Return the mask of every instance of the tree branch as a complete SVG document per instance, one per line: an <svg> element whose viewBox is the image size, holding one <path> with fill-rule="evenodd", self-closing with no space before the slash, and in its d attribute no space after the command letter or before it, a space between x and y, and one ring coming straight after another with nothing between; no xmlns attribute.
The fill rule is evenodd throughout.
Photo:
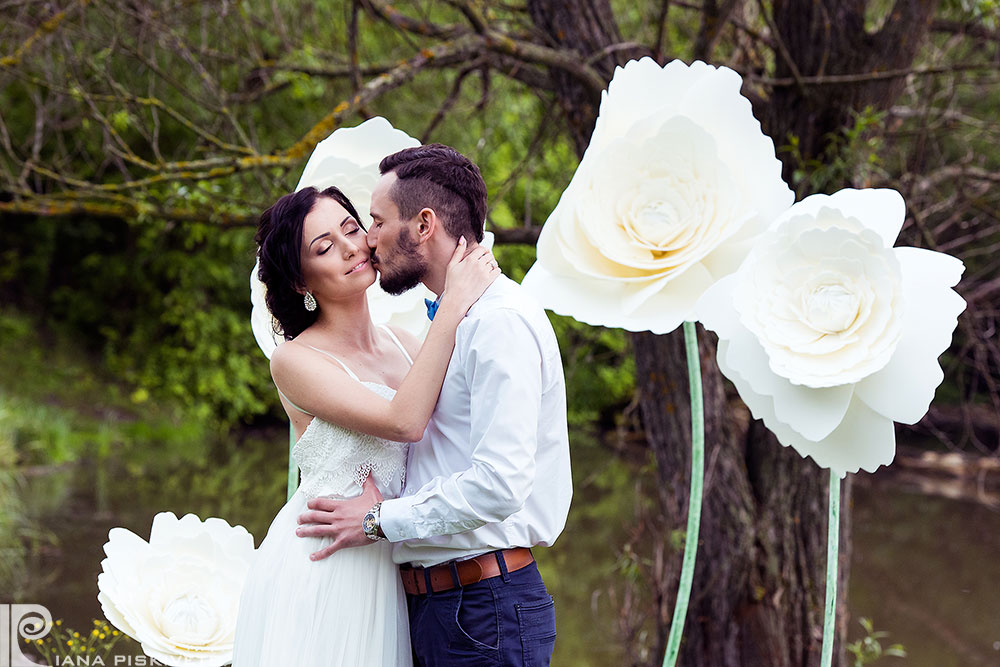
<svg viewBox="0 0 1000 667"><path fill-rule="evenodd" d="M68 9L58 12L42 23L42 25L17 48L13 54L0 58L0 67L7 68L11 68L20 64L23 57L33 45L46 35L52 34L69 15ZM83 8L90 4L91 0L78 0L77 7Z"/></svg>
<svg viewBox="0 0 1000 667"><path fill-rule="evenodd" d="M763 0L757 0L760 11L768 27L782 60L789 69L792 74L791 83L787 85L796 85L802 93L805 94L804 81L802 76L799 70L782 38L777 26L775 24L774 19L763 4Z"/></svg>
<svg viewBox="0 0 1000 667"><path fill-rule="evenodd" d="M659 15L657 21L657 25L656 40L653 49L656 58L658 62L662 62L664 58L663 47L666 40L666 33L667 21L671 0L662 0Z"/></svg>
<svg viewBox="0 0 1000 667"><path fill-rule="evenodd" d="M425 50L364 85L351 99L343 101L315 125L298 141L286 150L266 155L222 156L197 160L177 161L155 165L157 173L149 177L122 182L97 184L64 176L39 165L37 157L25 164L26 169L45 176L62 184L93 193L113 193L130 191L159 183L220 178L244 171L280 167L290 167L299 163L315 148L316 144L341 125L349 115L381 95L406 83L432 63L440 65L444 62L452 64L467 60L482 47L482 38L470 37Z"/></svg>
<svg viewBox="0 0 1000 667"><path fill-rule="evenodd" d="M502 33L491 31L485 36L486 47L492 51L513 57L524 62L550 66L569 73L599 95L607 86L607 81L591 66L580 61L580 54L574 51L556 49L516 39Z"/></svg>
<svg viewBox="0 0 1000 667"><path fill-rule="evenodd" d="M941 168L932 173L922 177L918 176L911 177L918 191L926 191L944 182L958 179L965 180L976 180L996 183L1000 183L1000 172L992 172L978 167L963 165L950 165Z"/></svg>
<svg viewBox="0 0 1000 667"><path fill-rule="evenodd" d="M524 245L535 246L542 227L534 226L528 227L518 227L514 228L498 227L491 227L490 230L494 235L496 244L501 245Z"/></svg>
<svg viewBox="0 0 1000 667"><path fill-rule="evenodd" d="M466 0L444 0L450 5L458 9L469 22L476 33L481 34L485 34L489 28L485 19L479 9Z"/></svg>
<svg viewBox="0 0 1000 667"><path fill-rule="evenodd" d="M515 80L536 91L551 91L553 87L551 80L548 76L536 67L502 54L492 54L490 58L490 65L503 75Z"/></svg>
<svg viewBox="0 0 1000 667"><path fill-rule="evenodd" d="M112 203L78 200L62 200L50 198L38 198L4 202L0 201L0 213L44 216L49 217L67 217L88 216L132 220L140 216L154 217L159 219L187 223L212 223L227 227L256 226L259 215L255 213L243 213L170 207L135 201L131 202ZM516 228L490 227L497 245L535 245L541 228L533 226Z"/></svg>
<svg viewBox="0 0 1000 667"><path fill-rule="evenodd" d="M423 144L427 143L431 134L437 127L456 102L461 92L462 85L466 77L481 67L485 59L481 57L458 72L450 91L427 127L421 136L420 141Z"/></svg>
<svg viewBox="0 0 1000 667"><path fill-rule="evenodd" d="M834 74L818 76L801 76L797 78L780 78L762 77L750 73L740 74L746 79L771 87L808 86L838 85L860 83L905 77L911 75L934 75L951 73L963 71L996 71L1000 74L1000 66L993 64L957 64L948 66L876 71L866 73L844 74Z"/></svg>
<svg viewBox="0 0 1000 667"><path fill-rule="evenodd" d="M356 109L370 102L379 96L410 81L418 72L430 66L444 66L466 60L477 52L482 42L480 38L469 36L431 48L422 50L419 54L366 84L351 100L342 102L331 113L314 125L306 135L283 153L283 158L291 158L297 161L305 157L318 143L340 125L346 117Z"/></svg>
<svg viewBox="0 0 1000 667"><path fill-rule="evenodd" d="M581 62L580 55L576 51L555 49L522 39L488 27L484 22L481 37L485 50L515 58L523 62L554 67L567 72L598 93L606 88L607 82L596 70L588 64ZM451 26L443 26L407 17L380 0L360 0L373 15L401 30L424 36L441 37L453 37L457 35L470 35L470 30L461 27ZM468 4L453 0L459 4Z"/></svg>
<svg viewBox="0 0 1000 667"><path fill-rule="evenodd" d="M383 21L403 31L421 36L445 39L455 39L470 32L467 28L460 26L444 26L426 21L421 21L408 16L400 12L390 5L380 0L360 0L365 9L374 17Z"/></svg>
<svg viewBox="0 0 1000 667"><path fill-rule="evenodd" d="M69 201L41 198L37 199L0 202L0 213L34 215L53 217L76 217L84 215L98 217L131 220L139 216L150 216L165 220L180 222L210 222L226 226L250 226L256 224L258 215L229 213L212 210L203 211L170 207L164 207L142 202L123 203L119 204L90 201Z"/></svg>
<svg viewBox="0 0 1000 667"><path fill-rule="evenodd" d="M978 39L1000 42L1000 32L992 30L981 24L972 22L966 23L941 19L933 20L930 27L932 31L945 33L966 35Z"/></svg>

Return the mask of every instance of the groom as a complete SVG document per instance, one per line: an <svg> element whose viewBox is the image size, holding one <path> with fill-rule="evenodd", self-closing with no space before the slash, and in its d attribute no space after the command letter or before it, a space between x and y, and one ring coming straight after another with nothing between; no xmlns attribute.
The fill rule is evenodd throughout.
<svg viewBox="0 0 1000 667"><path fill-rule="evenodd" d="M502 275L491 284L456 331L456 344L435 411L421 440L410 447L403 497L383 501L370 479L360 497L342 501L320 498L309 502L310 511L300 516L299 535L333 537L335 543L318 555L322 558L341 548L369 544L378 538L391 540L407 596L414 655L420 665L548 665L556 635L553 602L541 579L529 547L552 544L564 527L572 493L569 461L564 378L555 335L543 310L515 282ZM435 144L402 150L380 163L381 178L373 192L371 206L373 224L367 238L384 290L399 294L422 282L439 296L443 290L447 265L460 236L467 238L470 253L482 239L486 207L486 186L476 165L450 147Z"/></svg>

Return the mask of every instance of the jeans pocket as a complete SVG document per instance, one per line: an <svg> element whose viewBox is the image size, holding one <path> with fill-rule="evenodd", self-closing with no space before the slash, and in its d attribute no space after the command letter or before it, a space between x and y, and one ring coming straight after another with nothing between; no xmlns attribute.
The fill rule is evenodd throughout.
<svg viewBox="0 0 1000 667"><path fill-rule="evenodd" d="M556 631L554 608L554 601L549 595L547 600L531 603L515 605L518 620L524 665L529 667L549 665L554 647Z"/></svg>
<svg viewBox="0 0 1000 667"><path fill-rule="evenodd" d="M459 589L458 603L456 607L455 622L459 635L473 646L487 652L495 652L499 650L499 614L493 590L490 586L479 586Z"/></svg>

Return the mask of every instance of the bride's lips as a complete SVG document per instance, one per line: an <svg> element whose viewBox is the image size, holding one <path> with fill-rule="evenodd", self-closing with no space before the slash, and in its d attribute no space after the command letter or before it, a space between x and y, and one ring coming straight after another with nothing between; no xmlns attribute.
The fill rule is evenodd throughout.
<svg viewBox="0 0 1000 667"><path fill-rule="evenodd" d="M369 263L369 259L365 259L350 270L347 274L353 273L363 269Z"/></svg>

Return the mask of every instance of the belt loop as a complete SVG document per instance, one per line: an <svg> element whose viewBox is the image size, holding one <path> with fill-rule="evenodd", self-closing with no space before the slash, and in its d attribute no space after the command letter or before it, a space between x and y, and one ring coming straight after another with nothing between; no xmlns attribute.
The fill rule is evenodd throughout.
<svg viewBox="0 0 1000 667"><path fill-rule="evenodd" d="M449 569L451 574L454 585L457 588L461 588L462 584L460 578L456 561L453 560L448 562Z"/></svg>
<svg viewBox="0 0 1000 667"><path fill-rule="evenodd" d="M502 550L498 550L494 552L501 574L504 583L510 583L510 578L504 556Z"/></svg>
<svg viewBox="0 0 1000 667"><path fill-rule="evenodd" d="M433 593L433 587L431 582L430 569L432 568L424 567L423 572L426 588L426 593L427 597L431 597Z"/></svg>

